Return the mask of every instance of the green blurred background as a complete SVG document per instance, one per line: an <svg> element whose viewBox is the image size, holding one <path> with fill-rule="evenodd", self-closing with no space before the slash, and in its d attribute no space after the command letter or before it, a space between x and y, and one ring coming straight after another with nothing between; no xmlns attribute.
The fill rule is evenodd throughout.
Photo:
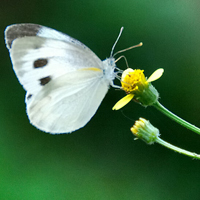
<svg viewBox="0 0 200 200"><path fill-rule="evenodd" d="M165 69L164 76L153 84L160 93L160 102L169 109L185 119L199 126L200 96L199 78L200 72L200 0L170 0L166 1L154 0L135 0L113 1L109 0L95 1L90 0L80 1L61 0L53 1L34 0L28 1L2 0L0 10L0 27L1 35L0 46L1 50L0 111L0 199L11 200L63 200L67 199L96 200L127 200L132 199L147 200L200 199L200 160L195 160L169 150L157 144L150 146L138 140L134 142L134 138L129 129L139 117L144 117L150 120L152 124L159 128L161 133L161 138L176 145L194 152L200 153L200 136L184 128L167 118L152 107L144 108L132 102L120 111L112 111L112 107L125 93L111 88L96 114L86 126L72 134L54 135L43 133L30 125L25 110L24 97L25 93L14 74L7 49L4 44L3 32L6 26L15 23L36 23L51 27L68 34L84 43L90 48L103 60L110 55L111 48L119 32L121 25L125 28L115 51L143 42L144 46L124 53L129 63L130 67L144 69L145 75L149 77L154 70L161 67ZM126 69L126 63L122 60L117 63L119 68Z"/></svg>

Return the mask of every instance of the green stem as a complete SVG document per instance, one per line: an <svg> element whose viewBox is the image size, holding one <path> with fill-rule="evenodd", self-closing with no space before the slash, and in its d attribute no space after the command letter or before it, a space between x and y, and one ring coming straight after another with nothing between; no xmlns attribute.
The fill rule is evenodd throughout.
<svg viewBox="0 0 200 200"><path fill-rule="evenodd" d="M197 127L184 120L176 115L170 111L157 101L157 102L152 105L160 111L167 116L181 125L198 134L200 134L200 128Z"/></svg>
<svg viewBox="0 0 200 200"><path fill-rule="evenodd" d="M200 159L200 155L192 152L190 152L186 150L182 149L167 142L158 137L155 142L156 142L168 148L177 152L193 158Z"/></svg>

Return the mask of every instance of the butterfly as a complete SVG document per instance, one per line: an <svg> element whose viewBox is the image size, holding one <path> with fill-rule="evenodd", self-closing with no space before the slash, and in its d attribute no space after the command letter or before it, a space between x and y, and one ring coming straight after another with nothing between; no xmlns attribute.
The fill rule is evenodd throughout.
<svg viewBox="0 0 200 200"><path fill-rule="evenodd" d="M116 87L113 82L117 74L115 60L111 53L110 57L102 61L86 46L77 40L65 34L53 29L43 26L35 24L15 24L7 27L5 31L5 39L6 45L9 51L14 71L19 81L27 93L25 97L26 111L31 124L43 131L53 134L70 133L85 126L94 115L105 96L110 86Z"/></svg>

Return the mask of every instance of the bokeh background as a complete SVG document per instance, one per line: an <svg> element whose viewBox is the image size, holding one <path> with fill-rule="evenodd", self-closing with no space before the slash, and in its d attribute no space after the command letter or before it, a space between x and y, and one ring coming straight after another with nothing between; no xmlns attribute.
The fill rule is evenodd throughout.
<svg viewBox="0 0 200 200"><path fill-rule="evenodd" d="M154 70L161 67L165 69L164 76L153 84L160 93L160 102L173 112L200 127L199 103L200 95L199 79L200 73L200 0L170 0L166 1L154 0L129 0L75 1L64 0L50 1L36 0L26 1L2 0L0 10L0 30L1 34L0 45L1 58L0 87L0 199L11 200L50 200L78 199L85 200L105 200L132 199L147 200L200 199L200 161L181 155L156 144L150 146L139 140L135 141L133 136L130 132L130 128L139 117L146 117L153 124L160 129L162 139L188 150L200 153L200 136L182 127L169 119L152 107L145 108L135 103L130 103L120 111L112 111L112 107L125 93L111 88L103 101L96 114L86 126L72 134L52 135L39 131L29 123L25 110L24 97L25 93L14 74L7 49L4 43L4 30L6 26L15 23L36 23L51 27L68 34L84 43L90 48L103 60L110 55L111 48L122 25L125 29L116 47L115 51L143 42L143 46L124 53L129 63L130 67L144 69L148 78ZM116 64L119 68L126 69L125 63L122 59Z"/></svg>

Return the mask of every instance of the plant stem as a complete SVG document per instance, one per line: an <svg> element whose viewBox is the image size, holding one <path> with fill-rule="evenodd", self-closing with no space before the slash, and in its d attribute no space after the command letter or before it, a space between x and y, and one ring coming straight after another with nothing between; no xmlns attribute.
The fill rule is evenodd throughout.
<svg viewBox="0 0 200 200"><path fill-rule="evenodd" d="M160 138L158 137L155 142L156 142L168 148L177 152L181 154L183 154L190 157L198 159L200 159L200 155L192 152L190 152L186 150L182 149L167 142L166 142Z"/></svg>
<svg viewBox="0 0 200 200"><path fill-rule="evenodd" d="M197 127L184 120L176 115L170 111L157 101L157 102L152 105L160 111L167 116L181 125L198 134L200 134L200 128Z"/></svg>

